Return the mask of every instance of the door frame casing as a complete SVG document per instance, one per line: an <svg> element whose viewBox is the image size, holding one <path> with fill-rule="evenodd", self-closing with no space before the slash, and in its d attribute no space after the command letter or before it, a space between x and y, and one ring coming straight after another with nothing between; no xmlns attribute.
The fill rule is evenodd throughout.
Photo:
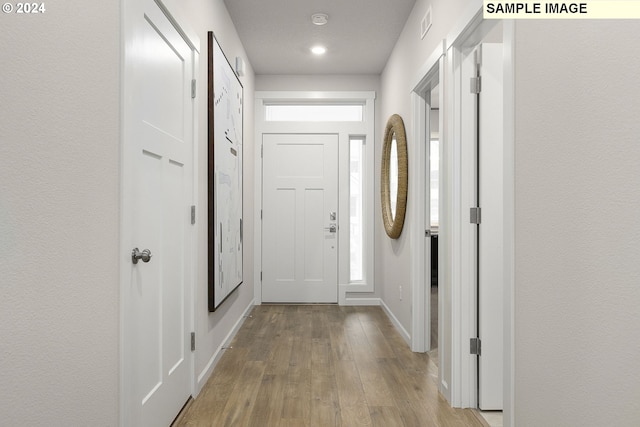
<svg viewBox="0 0 640 427"><path fill-rule="evenodd" d="M451 83L446 93L447 111L452 119L447 122L447 132L454 145L452 162L455 170L453 178L454 242L453 260L454 276L452 283L452 343L451 404L455 407L477 407L477 356L469 354L469 340L477 335L477 282L474 274L477 255L475 239L469 227L468 201L473 198L475 182L464 162L469 159L468 154L474 143L464 139L462 116L461 91L468 90L468 84L462 81L461 67L464 56L479 44L497 23L491 20L483 20L481 7L455 37L447 41L447 56L446 79ZM503 115L503 128L505 156L503 160L504 180L504 204L503 255L505 261L503 275L505 286L503 298L504 362L504 385L511 381L512 342L508 336L512 329L513 307L509 298L513 286L512 275L513 265L512 244L506 243L513 240L514 194L508 190L513 188L514 169L513 146L513 119ZM505 113L513 110L513 88L508 85L513 75L513 55L503 57L504 87L503 97ZM514 33L504 25L502 39L503 45L510 45ZM507 396L503 406L506 413L510 412ZM504 387L505 396L513 391L510 387Z"/></svg>
<svg viewBox="0 0 640 427"><path fill-rule="evenodd" d="M461 245L461 227L469 215L461 209L461 160L459 92L461 83L455 71L459 64L461 49L474 41L478 43L486 29L494 24L482 19L482 0L473 0L463 12L444 40L444 65L440 77L440 89L444 96L444 104L439 109L444 117L444 125L439 131L445 134L445 143L441 143L441 177L446 183L440 186L440 195L447 200L441 200L440 218L450 220L444 231L448 242L439 241L444 250L440 252L439 261L444 260L444 265L439 265L439 287L445 285L449 287L450 301L444 308L450 311L445 320L449 322L447 338L442 329L444 321L439 323L439 341L450 339L450 348L443 350L439 344L439 389L453 407L474 407L476 391L469 378L475 378L469 368L471 356L469 352L469 332L476 324L466 309L469 302L463 296L475 291L470 283L464 283L460 275L470 267L462 260ZM503 274L504 280L504 365L503 369L504 399L503 419L505 426L513 426L515 422L513 407L514 399L514 346L515 342L514 325L514 281L515 195L514 191L515 163L514 153L515 119L514 56L515 24L514 20L503 20L502 42L504 47L504 89L503 93L504 109L503 123L504 151L503 171L504 181L504 234L503 238L504 268ZM431 56L420 71L413 87L419 87L434 63ZM412 94L414 105L414 121L421 120L420 106L415 105L417 94ZM443 377L443 365L449 363L447 376ZM412 258L413 268L417 273L415 263L423 259ZM416 123L415 135L419 135L421 125ZM417 180L415 186L425 185L424 181ZM443 228L441 224L439 232L442 241ZM439 304L439 316L443 307ZM416 188L419 193L425 190ZM446 279L443 284L443 273Z"/></svg>
<svg viewBox="0 0 640 427"><path fill-rule="evenodd" d="M503 235L504 223L502 216L504 211L503 144L503 124L504 119L502 91L504 87L503 74L503 43L494 43L490 38L477 46L478 52L474 68L480 72L482 83L481 93L476 96L477 112L480 113L476 139L478 147L476 185L478 189L479 206L482 210L482 221L478 228L478 265L477 278L478 294L477 333L482 342L482 352L478 360L478 408L482 410L502 410L503 400L503 358L504 354L503 313L504 268ZM491 126L497 117L501 126Z"/></svg>
<svg viewBox="0 0 640 427"><path fill-rule="evenodd" d="M426 206L430 204L430 200L425 200L428 189L429 154L431 126L429 112L432 102L428 93L434 85L439 83L444 71L444 40L428 58L423 67L419 81L413 89L411 94L412 104L413 129L414 151L411 161L412 181L417 184L411 186L412 213L416 226L411 234L412 260L411 282L412 286L412 320L411 349L415 352L425 352L430 350L431 330L430 282L427 271L431 266L431 247L427 242L425 231L429 226L429 214L426 210ZM444 93L440 91L440 105L443 105ZM444 141L445 133L440 131L440 141ZM440 124L439 129L443 129L442 123L443 115L440 115ZM439 276L445 272L439 270ZM440 307L440 292L438 305ZM440 217L444 218L441 211Z"/></svg>
<svg viewBox="0 0 640 427"><path fill-rule="evenodd" d="M371 91L255 91L255 98L255 158L260 160L255 162L255 197L254 260L257 267L254 271L254 298L257 305L262 304L262 225L261 212L263 208L262 134L285 134L289 133L304 134L338 134L338 168L339 174L338 211L338 304L343 305L351 304L353 300L347 297L347 293L373 292L375 288L374 266L374 160L375 92ZM349 206L349 136L364 136L367 149L365 151L365 175L370 178L365 180L365 217L364 221L365 233L364 239L365 279L361 282L353 283L349 282L349 219L348 210L340 207ZM265 105L280 104L312 103L317 104L333 104L356 103L364 105L364 116L362 122L266 122Z"/></svg>
<svg viewBox="0 0 640 427"><path fill-rule="evenodd" d="M468 9L465 20L447 40L447 61L445 78L450 84L445 96L445 102L449 104L447 111L451 119L447 123L448 138L454 145L452 163L454 169L453 178L454 235L453 244L460 246L452 252L454 267L452 285L452 365L451 404L455 407L477 407L477 368L475 356L469 354L469 340L476 332L475 309L470 310L471 306L475 307L477 300L475 280L469 280L468 272L475 261L475 254L463 251L463 242L469 240L463 229L468 223L468 212L464 211L463 197L468 193L469 180L465 180L462 166L462 150L467 149L461 139L461 118L460 91L468 88L468 84L461 81L459 72L463 53L478 44L497 22L482 19L482 3ZM502 41L504 53L503 62L503 76L504 80L503 103L504 107L503 120L504 151L503 168L504 186L503 191L504 199L503 216L504 220L503 239L504 271L503 317L504 347L503 359L504 409L504 426L513 426L513 357L514 353L513 318L514 261L513 254L515 206L514 181L514 110L515 106L513 41L515 36L513 21L503 21Z"/></svg>
<svg viewBox="0 0 640 427"><path fill-rule="evenodd" d="M128 385L128 379L134 377L131 373L131 355L127 354L127 334L134 328L129 323L129 304L125 296L130 277L129 261L131 256L131 246L127 236L131 235L133 225L125 209L133 204L133 196L130 183L135 175L134 166L129 159L131 152L129 141L135 136L131 114L135 106L130 96L131 88L134 83L134 62L128 55L132 54L131 49L135 49L135 23L140 13L139 2L134 0L120 0L122 13L121 40L121 89L120 98L121 106L120 163L121 167L120 176L120 296L119 359L120 363L119 374L120 379L119 394L119 421L121 426L132 426L132 412L131 389ZM189 25L187 20L174 0L153 0L191 49L192 79L196 79L199 72L200 39ZM188 322L185 326L195 332L195 285L198 266L197 247L198 223L188 228L187 246L191 254L187 266L189 279L188 288L188 297L184 305ZM192 140L191 195L192 204L197 204L198 184L198 103L196 98L191 101L191 117L190 136ZM195 395L195 387L197 383L195 368L195 353L188 350L187 357L191 395Z"/></svg>

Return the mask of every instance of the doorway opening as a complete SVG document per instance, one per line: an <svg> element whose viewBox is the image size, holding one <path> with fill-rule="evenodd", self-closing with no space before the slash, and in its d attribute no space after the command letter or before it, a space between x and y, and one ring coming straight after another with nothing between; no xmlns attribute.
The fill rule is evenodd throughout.
<svg viewBox="0 0 640 427"><path fill-rule="evenodd" d="M453 112L446 132L456 144L453 172L457 179L454 190L457 205L454 211L456 228L454 238L459 244L459 250L454 251L454 263L459 267L460 275L454 282L453 315L452 330L457 349L454 355L452 373L456 384L462 384L452 395L452 404L463 407L474 407L482 410L499 411L509 406L509 303L510 251L512 235L513 197L509 189L513 178L512 171L513 163L509 114L512 94L509 84L512 74L512 59L509 48L512 32L505 23L485 21L479 12L468 26L468 30L453 41L447 51L448 63L447 80L452 82L445 100ZM490 415L502 415L496 411Z"/></svg>
<svg viewBox="0 0 640 427"><path fill-rule="evenodd" d="M427 196L429 200L429 206L427 224L430 239L427 243L430 247L430 270L426 276L426 282L430 284L429 300L430 312L430 342L428 354L437 367L439 365L438 352L438 288L439 224L439 191L441 178L440 173L440 104L439 100L440 88L438 81L434 83L430 90L428 118L429 128L427 132L429 172L425 186L429 188Z"/></svg>
<svg viewBox="0 0 640 427"><path fill-rule="evenodd" d="M446 60L444 46L439 46L429 57L422 69L427 70L414 87L412 95L414 126L414 133L415 142L412 169L413 182L419 184L412 186L411 197L415 202L412 206L414 220L417 226L412 234L413 296L412 350L416 352L426 352L433 372L437 372L436 382L439 390L446 399L450 401L449 362L444 356L451 341L446 332L447 308L444 304L450 287L446 275L448 269L443 263L446 259L447 229L450 225L445 210L447 206L444 167L446 143L446 136L444 132L444 115L440 112L444 104L444 92L441 77L444 76Z"/></svg>
<svg viewBox="0 0 640 427"><path fill-rule="evenodd" d="M492 327L489 331L501 341L493 353L502 353L499 383L505 387L500 406L505 409L505 420L512 422L513 382L513 228L514 205L513 186L514 167L513 144L513 46L514 28L512 23L483 20L481 9L471 9L461 20L458 30L437 47L421 68L422 72L414 87L412 96L415 139L413 173L413 215L417 230L412 235L412 266L414 295L412 351L430 351L438 366L438 389L453 407L478 408L478 384L491 384L491 374L479 380L478 354L472 354L471 346L480 340L478 324L488 324L478 317L479 307L478 271L477 226L472 214L478 214L476 178L478 148L475 137L479 120L473 95L474 62L469 60L480 43L502 45L501 55L488 58L503 75L500 93L485 96L485 100L497 100L504 106L496 115L500 120L482 128L502 131L500 162L492 168L503 175L499 187L483 191L480 200L486 202L489 194L502 196L500 230L493 253L500 255L502 264L494 269L505 287L493 295L491 301L501 301L504 305L495 309L493 313L502 315L502 329ZM431 155L431 139L429 122L437 122L432 116L430 98L438 101L438 201L437 245L426 244L425 235L432 241L431 206L431 161L426 161ZM436 292L426 292L426 283L437 284ZM433 90L440 85L437 97ZM437 351L432 351L430 346L437 346ZM482 341L481 352L486 352Z"/></svg>

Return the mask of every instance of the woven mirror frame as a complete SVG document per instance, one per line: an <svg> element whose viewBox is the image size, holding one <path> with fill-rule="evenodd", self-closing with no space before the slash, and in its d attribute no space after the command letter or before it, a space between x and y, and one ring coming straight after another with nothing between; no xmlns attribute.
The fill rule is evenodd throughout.
<svg viewBox="0 0 640 427"><path fill-rule="evenodd" d="M381 183L381 196L382 214L384 227L387 234L390 238L395 239L399 238L403 228L405 217L407 200L408 182L408 160L405 127L402 119L399 115L395 114L388 119L384 134L382 154ZM395 216L391 209L390 172L391 152L394 136L397 150L397 159L398 183Z"/></svg>

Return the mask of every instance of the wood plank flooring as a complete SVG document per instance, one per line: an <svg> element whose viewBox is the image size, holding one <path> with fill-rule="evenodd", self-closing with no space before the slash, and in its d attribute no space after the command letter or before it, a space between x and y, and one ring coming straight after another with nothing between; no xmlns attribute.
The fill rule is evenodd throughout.
<svg viewBox="0 0 640 427"><path fill-rule="evenodd" d="M185 410L174 425L196 427L240 426L273 427L378 426L382 427L485 426L473 410L452 409L436 389L437 369L427 354L412 353L380 307L343 307L335 305L257 305L222 357L201 393Z"/></svg>

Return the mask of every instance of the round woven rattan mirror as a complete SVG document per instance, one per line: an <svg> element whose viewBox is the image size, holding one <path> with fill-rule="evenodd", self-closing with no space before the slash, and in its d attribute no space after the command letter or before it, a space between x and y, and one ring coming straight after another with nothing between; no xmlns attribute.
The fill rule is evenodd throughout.
<svg viewBox="0 0 640 427"><path fill-rule="evenodd" d="M381 198L383 222L387 235L393 239L397 239L402 231L405 217L407 198L408 176L408 160L405 127L402 119L399 115L395 114L388 119L384 134L382 157L381 190Z"/></svg>

